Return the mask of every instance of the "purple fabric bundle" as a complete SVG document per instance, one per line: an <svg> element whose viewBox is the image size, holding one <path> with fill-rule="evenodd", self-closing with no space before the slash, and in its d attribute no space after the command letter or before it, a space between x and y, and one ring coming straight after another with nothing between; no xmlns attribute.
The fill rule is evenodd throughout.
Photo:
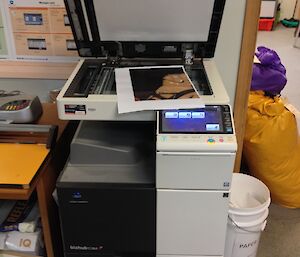
<svg viewBox="0 0 300 257"><path fill-rule="evenodd" d="M258 53L255 53L256 57L260 60L261 63L254 63L253 68L252 80L251 85L251 90L253 91L258 90L262 90L275 95L280 94L281 90L283 89L287 82L286 73L286 69L282 64L280 59L278 55L275 51L262 46L257 48Z"/></svg>

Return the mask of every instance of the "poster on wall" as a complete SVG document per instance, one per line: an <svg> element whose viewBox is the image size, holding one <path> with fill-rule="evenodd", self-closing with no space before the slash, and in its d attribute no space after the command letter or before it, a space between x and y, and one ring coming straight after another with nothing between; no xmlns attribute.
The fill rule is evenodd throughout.
<svg viewBox="0 0 300 257"><path fill-rule="evenodd" d="M15 59L32 60L57 60L70 61L79 59L76 47L67 14L65 8L63 0L39 1L41 0L0 0L1 1L6 1L6 5L8 16L8 20L10 27L11 40L13 41Z"/></svg>
<svg viewBox="0 0 300 257"><path fill-rule="evenodd" d="M7 34L7 29L5 17L5 13L4 8L1 2L0 3L0 59L5 59L9 58L9 51L8 46L9 46Z"/></svg>

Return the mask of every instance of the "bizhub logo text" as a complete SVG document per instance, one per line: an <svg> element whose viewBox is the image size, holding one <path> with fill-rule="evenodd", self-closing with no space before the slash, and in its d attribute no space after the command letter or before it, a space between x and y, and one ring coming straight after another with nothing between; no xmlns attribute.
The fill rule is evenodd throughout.
<svg viewBox="0 0 300 257"><path fill-rule="evenodd" d="M99 251L103 249L103 246L84 246L74 245L70 245L70 250L74 250L87 251Z"/></svg>

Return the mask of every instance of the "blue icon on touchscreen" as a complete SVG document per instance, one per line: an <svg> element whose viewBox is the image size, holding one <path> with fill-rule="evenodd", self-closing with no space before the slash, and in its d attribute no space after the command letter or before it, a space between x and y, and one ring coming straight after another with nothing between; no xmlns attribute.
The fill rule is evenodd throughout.
<svg viewBox="0 0 300 257"><path fill-rule="evenodd" d="M192 113L190 112L179 112L179 118L186 119L187 118L191 118L192 117Z"/></svg>
<svg viewBox="0 0 300 257"><path fill-rule="evenodd" d="M219 131L220 129L220 125L218 124L206 124L206 130L209 131Z"/></svg>
<svg viewBox="0 0 300 257"><path fill-rule="evenodd" d="M201 119L205 118L205 112L192 112L192 118L195 119Z"/></svg>
<svg viewBox="0 0 300 257"><path fill-rule="evenodd" d="M172 119L176 118L174 119L178 118L178 112L165 112L165 118L171 118L169 119L174 118Z"/></svg>

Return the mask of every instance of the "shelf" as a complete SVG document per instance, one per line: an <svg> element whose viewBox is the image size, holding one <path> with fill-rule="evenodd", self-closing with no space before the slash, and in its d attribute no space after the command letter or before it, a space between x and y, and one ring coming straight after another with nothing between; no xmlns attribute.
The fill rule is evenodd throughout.
<svg viewBox="0 0 300 257"><path fill-rule="evenodd" d="M0 188L0 199L21 200L27 200L33 192L37 192L38 204L41 217L41 221L43 229L43 234L45 245L46 253L48 257L62 256L62 244L61 240L57 206L53 199L52 194L55 188L57 178L60 172L63 168L69 155L69 147L77 126L77 122L72 122L59 120L58 118L56 105L49 103L43 103L43 114L37 122L37 124L46 125L52 124L58 126L58 132L56 144L51 150L45 161L41 166L28 189L6 188Z"/></svg>
<svg viewBox="0 0 300 257"><path fill-rule="evenodd" d="M0 63L0 78L17 78L40 79L59 79L66 80L70 75L76 66L77 62L66 63L50 62L23 61L1 60Z"/></svg>

